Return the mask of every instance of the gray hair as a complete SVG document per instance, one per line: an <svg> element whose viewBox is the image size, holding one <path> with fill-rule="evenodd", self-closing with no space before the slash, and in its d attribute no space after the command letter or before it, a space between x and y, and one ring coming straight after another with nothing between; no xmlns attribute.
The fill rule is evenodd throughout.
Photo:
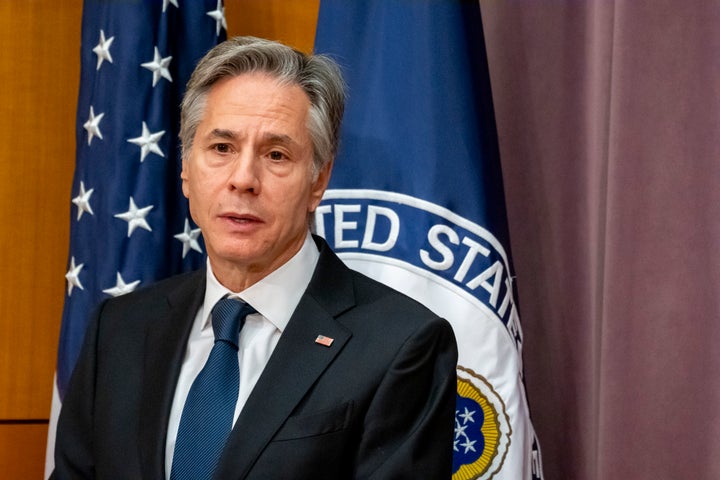
<svg viewBox="0 0 720 480"><path fill-rule="evenodd" d="M308 127L313 146L313 171L315 175L336 156L339 143L340 127L345 105L345 84L338 66L331 58L321 55L308 55L277 42L247 36L232 38L211 49L200 61L191 76L181 106L181 117L180 136L183 160L188 158L196 131L204 116L207 97L212 86L222 78L235 77L245 73L263 72L269 74L280 82L300 86L309 97L310 103Z"/></svg>

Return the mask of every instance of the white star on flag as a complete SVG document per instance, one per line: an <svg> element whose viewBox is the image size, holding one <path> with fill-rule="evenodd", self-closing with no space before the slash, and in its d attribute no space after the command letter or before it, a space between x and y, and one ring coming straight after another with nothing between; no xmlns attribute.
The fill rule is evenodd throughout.
<svg viewBox="0 0 720 480"><path fill-rule="evenodd" d="M126 140L141 147L141 163L143 162L148 153L152 152L164 158L164 154L158 145L158 142L165 132L165 130L154 133L150 132L144 120L142 123L142 136Z"/></svg>
<svg viewBox="0 0 720 480"><path fill-rule="evenodd" d="M82 290L84 290L83 286L79 279L80 272L85 264L75 265L75 256L71 257L71 262L70 267L68 271L65 276L67 280L68 284L68 296L71 296L73 288L76 287Z"/></svg>
<svg viewBox="0 0 720 480"><path fill-rule="evenodd" d="M464 454L465 453L466 454L470 451L476 451L475 447L474 446L477 441L475 440L470 441L469 439L464 442L465 443L460 444L460 446L465 448Z"/></svg>
<svg viewBox="0 0 720 480"><path fill-rule="evenodd" d="M199 244L198 239L201 232L200 228L195 229L191 229L188 219L186 217L184 227L184 232L179 234L174 235L174 238L182 242L183 244L183 249L182 258L184 258L191 249L195 250L201 253L203 252Z"/></svg>
<svg viewBox="0 0 720 480"><path fill-rule="evenodd" d="M153 72L153 81L152 86L155 87L160 78L163 77L172 82L172 78L169 71L168 67L173 56L162 58L156 45L154 48L154 59L150 62L142 63L141 66Z"/></svg>
<svg viewBox="0 0 720 480"><path fill-rule="evenodd" d="M100 39L98 45L93 48L93 52L98 56L96 70L99 70L104 60L106 60L110 63L113 63L112 57L110 53L110 48L113 41L115 37L110 37L109 39L105 39L105 35L103 30L101 28L100 33Z"/></svg>
<svg viewBox="0 0 720 480"><path fill-rule="evenodd" d="M147 230L148 231L152 231L152 230L145 218L153 207L153 205L141 208L137 207L132 196L129 198L129 210L123 213L114 215L114 217L119 218L128 222L128 237L130 237L135 229L139 227Z"/></svg>
<svg viewBox="0 0 720 480"><path fill-rule="evenodd" d="M72 199L72 203L78 207L77 217L77 221L80 220L84 212L86 212L92 215L94 214L89 201L94 189L85 190L84 182L80 181L80 192L76 197Z"/></svg>
<svg viewBox="0 0 720 480"><path fill-rule="evenodd" d="M119 272L117 272L116 281L116 286L103 290L103 292L110 295L114 297L120 296L133 291L140 283L140 279L127 284L126 284Z"/></svg>
<svg viewBox="0 0 720 480"><path fill-rule="evenodd" d="M227 26L225 17L224 8L222 0L218 0L216 10L210 11L206 14L216 21L216 35L220 35L221 27L227 30Z"/></svg>
<svg viewBox="0 0 720 480"><path fill-rule="evenodd" d="M464 413L458 415L459 417L463 419L463 424L466 424L468 421L473 422L475 421L473 417L476 412L474 410L470 411L466 406L464 409Z"/></svg>
<svg viewBox="0 0 720 480"><path fill-rule="evenodd" d="M103 117L105 113L102 113L95 117L93 106L91 104L90 109L90 115L88 119L83 126L88 133L88 145L91 145L91 142L94 136L96 136L100 139L103 139L102 134L99 128L99 124Z"/></svg>
<svg viewBox="0 0 720 480"><path fill-rule="evenodd" d="M177 0L163 0L163 6L162 11L163 13L166 12L166 11L168 4L171 4L178 8L179 8L179 6L177 2Z"/></svg>

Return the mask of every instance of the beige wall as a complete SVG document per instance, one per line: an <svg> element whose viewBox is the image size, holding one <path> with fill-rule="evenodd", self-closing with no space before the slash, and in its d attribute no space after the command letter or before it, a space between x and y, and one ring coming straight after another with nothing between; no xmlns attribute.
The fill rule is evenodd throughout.
<svg viewBox="0 0 720 480"><path fill-rule="evenodd" d="M64 278L68 245L71 189L75 153L74 126L79 74L79 58L82 0L29 0L21 2L0 2L0 471L5 479L41 478L44 466L44 452L65 284ZM319 0L225 0L229 35L247 34L280 40L309 52L313 45Z"/></svg>

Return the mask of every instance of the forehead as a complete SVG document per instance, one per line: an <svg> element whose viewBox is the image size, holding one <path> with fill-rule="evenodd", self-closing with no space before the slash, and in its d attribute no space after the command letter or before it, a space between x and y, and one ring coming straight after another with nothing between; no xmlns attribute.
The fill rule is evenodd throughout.
<svg viewBox="0 0 720 480"><path fill-rule="evenodd" d="M231 115L257 117L272 117L286 121L298 121L305 122L310 108L310 100L306 93L299 85L281 81L263 72L254 72L221 79L212 86L207 96L206 109L206 117L216 115Z"/></svg>

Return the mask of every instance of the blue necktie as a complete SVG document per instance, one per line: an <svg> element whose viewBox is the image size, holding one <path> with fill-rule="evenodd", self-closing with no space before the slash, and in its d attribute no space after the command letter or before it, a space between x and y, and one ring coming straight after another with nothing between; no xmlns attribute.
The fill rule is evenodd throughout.
<svg viewBox="0 0 720 480"><path fill-rule="evenodd" d="M238 397L239 385L238 344L240 330L246 316L256 312L251 306L236 299L225 297L214 306L211 316L215 338L215 342L205 365L192 384L183 409L177 435L171 471L171 480L196 480L211 479L225 444L232 428L234 413Z"/></svg>

